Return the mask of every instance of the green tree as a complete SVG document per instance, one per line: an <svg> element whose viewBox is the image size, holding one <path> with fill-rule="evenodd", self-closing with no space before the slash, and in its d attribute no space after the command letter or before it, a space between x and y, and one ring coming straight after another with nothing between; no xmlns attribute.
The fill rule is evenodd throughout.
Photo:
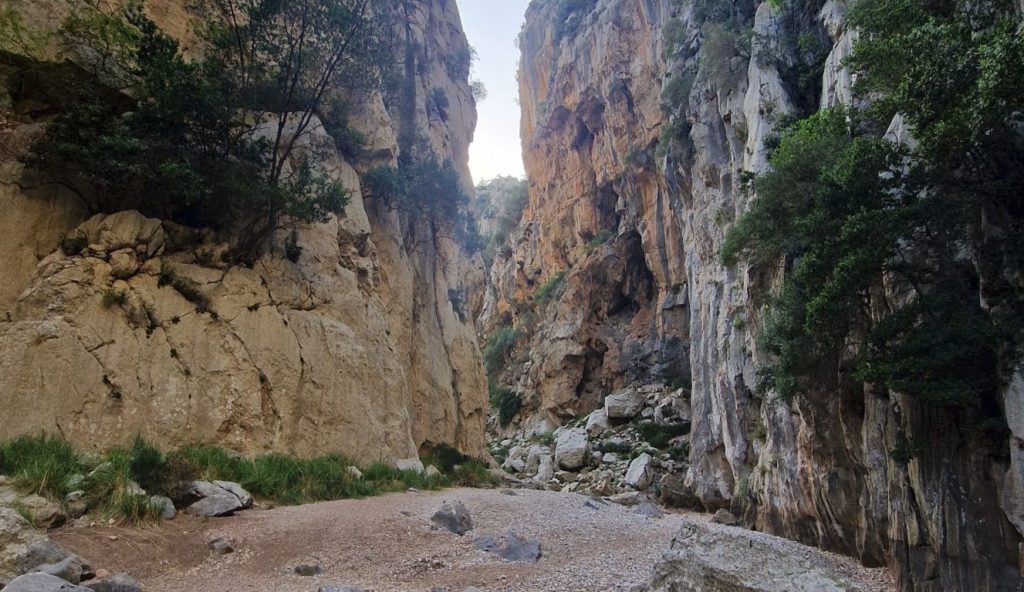
<svg viewBox="0 0 1024 592"><path fill-rule="evenodd" d="M788 272L783 289L770 305L761 338L773 361L761 371L763 386L786 398L807 391L823 376L834 376L841 358L852 350L858 352L854 378L904 392L941 407L992 411L1002 371L1017 363L1022 322L1021 289L1011 278L1021 273L1024 211L1020 189L1024 184L1024 150L1017 131L1024 108L1024 48L1014 17L993 2L968 15L959 4L926 5L910 0L862 0L850 11L850 22L862 32L849 65L858 73L859 91L878 98L865 114L834 110L819 113L785 130L771 159L771 170L752 181L756 197L749 211L728 231L722 254L727 265L744 260L756 265L782 259ZM896 113L902 115L915 140L898 145L877 136Z"/></svg>

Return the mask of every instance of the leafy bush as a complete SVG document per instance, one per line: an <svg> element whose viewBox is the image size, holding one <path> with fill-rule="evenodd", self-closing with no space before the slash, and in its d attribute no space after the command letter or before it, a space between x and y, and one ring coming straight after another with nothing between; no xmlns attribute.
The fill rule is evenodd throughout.
<svg viewBox="0 0 1024 592"><path fill-rule="evenodd" d="M489 399L491 408L497 412L499 423L502 427L508 426L522 407L522 400L520 395L508 389L502 388L492 383L489 387Z"/></svg>
<svg viewBox="0 0 1024 592"><path fill-rule="evenodd" d="M683 422L683 423L664 426L653 423L642 423L637 426L637 431L645 441L653 447L660 450L665 449L668 445L670 440L676 437L690 433L691 427L689 422Z"/></svg>

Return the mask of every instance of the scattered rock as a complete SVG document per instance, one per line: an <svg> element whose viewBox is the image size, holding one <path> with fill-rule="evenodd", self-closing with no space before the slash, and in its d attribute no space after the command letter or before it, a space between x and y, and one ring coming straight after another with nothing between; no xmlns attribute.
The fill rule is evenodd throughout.
<svg viewBox="0 0 1024 592"><path fill-rule="evenodd" d="M95 592L142 592L142 589L136 580L126 573L121 572L110 576L103 579L90 581L82 584Z"/></svg>
<svg viewBox="0 0 1024 592"><path fill-rule="evenodd" d="M81 581L85 568L81 560L74 556L69 556L59 562L41 565L31 570L32 572L43 573L58 577L70 583L77 584Z"/></svg>
<svg viewBox="0 0 1024 592"><path fill-rule="evenodd" d="M173 501L168 497L160 495L154 495L150 497L150 503L154 506L160 508L162 518L169 520L175 518L177 514Z"/></svg>
<svg viewBox="0 0 1024 592"><path fill-rule="evenodd" d="M424 471L424 475L429 478L438 478L442 476L441 471L437 467L433 465L429 465Z"/></svg>
<svg viewBox="0 0 1024 592"><path fill-rule="evenodd" d="M61 524L67 519L60 505L36 494L25 494L8 485L1 485L0 490L0 505L8 507L17 507L29 516L33 524L38 528L46 530Z"/></svg>
<svg viewBox="0 0 1024 592"><path fill-rule="evenodd" d="M359 480L364 479L364 475L358 467L354 466L347 466L346 470L354 479Z"/></svg>
<svg viewBox="0 0 1024 592"><path fill-rule="evenodd" d="M194 481L190 487L190 493L201 498L187 508L187 512L204 517L216 517L229 515L252 504L252 497L237 484L225 482ZM230 488L221 485L222 483Z"/></svg>
<svg viewBox="0 0 1024 592"><path fill-rule="evenodd" d="M318 590L318 592L363 592L361 588L350 586L321 586Z"/></svg>
<svg viewBox="0 0 1024 592"><path fill-rule="evenodd" d="M542 555L539 541L535 539L526 539L510 532L498 539L489 535L481 536L474 541L474 547L479 550L494 554L505 561L535 563L539 560Z"/></svg>
<svg viewBox="0 0 1024 592"><path fill-rule="evenodd" d="M234 552L234 545L232 540L226 537L217 537L210 540L207 545L210 550L214 553L220 555L230 554L230 553Z"/></svg>
<svg viewBox="0 0 1024 592"><path fill-rule="evenodd" d="M251 508L253 504L253 498L248 492L237 483L225 481L213 481L213 484L220 488L229 492L237 498L245 509Z"/></svg>
<svg viewBox="0 0 1024 592"><path fill-rule="evenodd" d="M424 465L418 457L413 457L406 459L399 459L394 462L393 467L401 471L414 471L418 473L423 473L425 469Z"/></svg>
<svg viewBox="0 0 1024 592"><path fill-rule="evenodd" d="M75 490L67 494L63 499L64 505L70 518L79 518L87 513L89 506L88 500L84 491L80 490Z"/></svg>
<svg viewBox="0 0 1024 592"><path fill-rule="evenodd" d="M460 536L473 529L472 519L469 512L461 501L445 501L440 509L432 516L431 521L451 532Z"/></svg>
<svg viewBox="0 0 1024 592"><path fill-rule="evenodd" d="M662 504L669 507L689 509L697 511L704 511L704 507L698 497L693 493L691 489L685 486L685 475L665 474L659 482L660 500Z"/></svg>
<svg viewBox="0 0 1024 592"><path fill-rule="evenodd" d="M634 506L647 499L644 495L636 491L630 491L610 496L609 501L628 507Z"/></svg>
<svg viewBox="0 0 1024 592"><path fill-rule="evenodd" d="M645 452L636 457L630 464L625 477L625 480L628 485L639 491L645 490L650 486L653 480L653 457L649 454Z"/></svg>
<svg viewBox="0 0 1024 592"><path fill-rule="evenodd" d="M656 505L646 500L639 503L633 511L634 514L655 518L660 518L664 517L664 512Z"/></svg>
<svg viewBox="0 0 1024 592"><path fill-rule="evenodd" d="M23 575L17 577L12 580L3 588L3 592L90 592L89 588L84 587L71 583L56 576L46 573L37 572Z"/></svg>
<svg viewBox="0 0 1024 592"><path fill-rule="evenodd" d="M24 518L13 509L0 507L0 581L9 582L40 565L57 564L69 557L68 553L55 544L44 534L38 531Z"/></svg>
<svg viewBox="0 0 1024 592"><path fill-rule="evenodd" d="M510 489L502 489L501 493L508 496L517 496L520 494L514 490Z"/></svg>
<svg viewBox="0 0 1024 592"><path fill-rule="evenodd" d="M134 249L122 249L111 253L109 261L111 268L111 276L117 279L125 279L135 275L139 268L138 260Z"/></svg>
<svg viewBox="0 0 1024 592"><path fill-rule="evenodd" d="M561 468L569 470L579 469L585 465L589 455L589 445L585 431L581 429L572 429L561 432L556 440L555 461Z"/></svg>
<svg viewBox="0 0 1024 592"><path fill-rule="evenodd" d="M320 565L312 564L300 564L294 568L294 574L304 577L312 577L321 575L323 571Z"/></svg>
<svg viewBox="0 0 1024 592"><path fill-rule="evenodd" d="M643 394L635 390L630 389L616 394L610 395L605 398L605 404L604 408L607 416L610 420L615 419L622 420L631 419L637 415L643 410L646 398Z"/></svg>
<svg viewBox="0 0 1024 592"><path fill-rule="evenodd" d="M736 526L739 522L737 518L732 513L725 509L719 509L712 518L712 522L719 524L730 526Z"/></svg>
<svg viewBox="0 0 1024 592"><path fill-rule="evenodd" d="M605 408L600 408L591 413L588 417L585 426L585 430L589 436L594 437L601 435L605 430L609 429L610 425L607 413Z"/></svg>
<svg viewBox="0 0 1024 592"><path fill-rule="evenodd" d="M535 478L539 481L544 482L550 481L554 476L555 472L554 459L551 455L544 455L540 460L538 467L537 473Z"/></svg>

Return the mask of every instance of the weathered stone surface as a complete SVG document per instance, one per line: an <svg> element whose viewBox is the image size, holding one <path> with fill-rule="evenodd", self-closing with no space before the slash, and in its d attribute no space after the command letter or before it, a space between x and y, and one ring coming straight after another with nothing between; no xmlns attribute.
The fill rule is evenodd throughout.
<svg viewBox="0 0 1024 592"><path fill-rule="evenodd" d="M221 536L212 539L207 543L207 547L215 554L220 555L224 555L232 553L235 551L234 544L232 540L226 537Z"/></svg>
<svg viewBox="0 0 1024 592"><path fill-rule="evenodd" d="M9 582L15 578L39 566L49 564L57 564L68 558L69 554L52 542L42 533L36 530L20 515L12 509L0 507L0 582Z"/></svg>
<svg viewBox="0 0 1024 592"><path fill-rule="evenodd" d="M97 580L90 581L83 584L83 586L96 592L142 592L142 588L137 581L128 574L122 572Z"/></svg>
<svg viewBox="0 0 1024 592"><path fill-rule="evenodd" d="M90 588L79 586L71 583L56 576L44 573L32 573L30 574L22 575L12 580L3 588L3 592L88 592Z"/></svg>
<svg viewBox="0 0 1024 592"><path fill-rule="evenodd" d="M588 435L592 437L598 436L610 427L609 420L606 409L607 408L603 407L592 412L587 418L585 428Z"/></svg>
<svg viewBox="0 0 1024 592"><path fill-rule="evenodd" d="M625 479L627 484L637 490L645 490L652 484L654 476L653 465L653 457L646 452L641 454L632 460L627 471Z"/></svg>
<svg viewBox="0 0 1024 592"><path fill-rule="evenodd" d="M497 555L504 561L534 563L538 561L542 555L540 543L537 539L527 539L510 532L498 538L488 535L481 536L473 542L476 549Z"/></svg>
<svg viewBox="0 0 1024 592"><path fill-rule="evenodd" d="M8 485L0 485L0 505L8 507L16 507L21 509L30 516L33 524L37 527L45 530L63 523L66 517L60 505L36 494L25 494Z"/></svg>
<svg viewBox="0 0 1024 592"><path fill-rule="evenodd" d="M294 574L304 577L312 577L321 575L323 572L322 566L315 564L300 564L294 568Z"/></svg>
<svg viewBox="0 0 1024 592"><path fill-rule="evenodd" d="M160 508L162 518L168 520L175 518L177 514L177 512L173 502L169 497L158 495L150 496L150 503L159 508Z"/></svg>
<svg viewBox="0 0 1024 592"><path fill-rule="evenodd" d="M473 529L473 524L471 516L469 512L463 503L459 501L445 501L441 508L431 517L431 521L451 532L460 536Z"/></svg>
<svg viewBox="0 0 1024 592"><path fill-rule="evenodd" d="M680 534L674 538L671 549L657 566L652 581L640 588L639 592L700 592L714 590L733 592L868 592L860 584L847 577L835 560L821 553L779 538L757 533L691 522L684 526Z"/></svg>
<svg viewBox="0 0 1024 592"><path fill-rule="evenodd" d="M367 162L346 161L318 123L300 142L295 157L325 148L320 168L352 197L344 216L297 228L294 239L303 252L296 264L282 257L290 231L274 237L268 253L251 267L229 266L215 256L228 248L209 233L195 232L130 211L91 217L74 196L50 186L27 193L12 184L23 172L6 149L0 159L0 242L5 255L0 262L0 323L0 388L12 412L0 419L2 438L43 430L63 433L76 444L101 449L123 444L128 435L138 433L167 449L185 442L218 444L248 454L276 451L311 456L331 450L365 463L412 458L425 443L447 443L478 458L485 455L486 380L469 311L477 305L470 299L484 279L479 259L420 217L411 218L378 201L365 200L359 171L397 161L399 126L455 165L467 194L472 183L466 162L477 115L468 81L444 65L469 50L455 2L417 0L404 4L403 25L396 35L423 49L423 59L406 83L415 104L403 106L403 118L393 118L379 95L352 102L348 122L366 138ZM173 36L199 43L184 0L152 0L145 7ZM33 28L52 31L69 9L68 0L11 0L11 6ZM24 153L43 121L15 119L11 131L5 124L0 145ZM56 249L60 236L77 230L97 249L67 256ZM455 106L444 120L430 117L426 104L433 91L443 92ZM165 268L198 289L195 295L160 280ZM103 306L103 294L110 289L125 291L125 305Z"/></svg>
<svg viewBox="0 0 1024 592"><path fill-rule="evenodd" d="M640 413L644 406L646 398L643 394L635 390L630 389L625 391L611 395L605 398L604 407L606 414L609 419L631 419Z"/></svg>
<svg viewBox="0 0 1024 592"><path fill-rule="evenodd" d="M555 448L555 460L558 466L564 469L571 470L583 467L586 463L590 452L586 432L581 429L564 430L558 435Z"/></svg>
<svg viewBox="0 0 1024 592"><path fill-rule="evenodd" d="M84 569L82 561L77 557L73 556L69 556L61 561L54 563L46 564L35 567L32 572L43 573L58 577L73 584L79 584L82 578Z"/></svg>

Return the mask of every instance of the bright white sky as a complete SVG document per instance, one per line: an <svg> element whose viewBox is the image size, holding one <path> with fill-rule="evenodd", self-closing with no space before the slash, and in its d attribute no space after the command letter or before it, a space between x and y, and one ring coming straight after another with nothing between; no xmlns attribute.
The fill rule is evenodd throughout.
<svg viewBox="0 0 1024 592"><path fill-rule="evenodd" d="M476 48L479 58L474 67L473 77L484 81L489 96L478 104L479 119L474 142L470 148L470 167L476 182L502 175L525 177L519 131L520 112L516 76L519 53L516 44L529 0L457 0L464 28L471 44Z"/></svg>

